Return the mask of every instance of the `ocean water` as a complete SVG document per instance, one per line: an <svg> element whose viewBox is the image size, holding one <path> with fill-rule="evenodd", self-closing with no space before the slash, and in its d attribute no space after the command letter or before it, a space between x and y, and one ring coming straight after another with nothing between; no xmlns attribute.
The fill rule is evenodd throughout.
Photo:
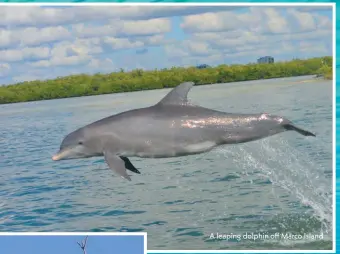
<svg viewBox="0 0 340 254"><path fill-rule="evenodd" d="M332 249L332 81L312 80L312 76L222 84L194 87L189 94L189 99L196 104L228 112L253 113L266 112L285 116L299 126L317 134L316 138L302 136L294 132L288 132L250 143L220 147L208 153L169 159L150 159L130 158L133 164L141 171L141 175L133 174L131 183L115 175L107 166L102 158L73 160L56 162L51 160L51 155L57 151L64 136L77 128L107 116L131 109L150 105L159 101L170 89L13 104L0 105L0 232L14 232L51 231L60 232L99 231L112 232L121 231L148 231L148 250L251 249ZM221 239L214 239L219 234Z"/></svg>

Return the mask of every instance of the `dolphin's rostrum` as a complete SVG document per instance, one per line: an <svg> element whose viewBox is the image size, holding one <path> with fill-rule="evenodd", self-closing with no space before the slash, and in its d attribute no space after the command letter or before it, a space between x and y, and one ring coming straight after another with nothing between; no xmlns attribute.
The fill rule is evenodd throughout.
<svg viewBox="0 0 340 254"><path fill-rule="evenodd" d="M155 158L162 158L183 156L207 152L219 145L243 143L263 138L286 131L293 130L305 136L316 136L312 133L296 127L288 120L279 116L267 114L232 114L201 107L188 102L187 95L194 84L193 82L184 82L170 92L157 104L149 107L131 110L108 117L85 126L67 135L62 142L59 152L51 158L55 160L60 160L104 156L108 166L125 179L132 180L125 170L129 170L136 173L140 173L133 165L127 157Z"/></svg>

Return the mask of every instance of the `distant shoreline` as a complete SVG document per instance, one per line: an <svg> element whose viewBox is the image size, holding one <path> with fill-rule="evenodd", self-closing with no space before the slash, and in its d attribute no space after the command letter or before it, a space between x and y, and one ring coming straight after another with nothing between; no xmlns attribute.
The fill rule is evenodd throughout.
<svg viewBox="0 0 340 254"><path fill-rule="evenodd" d="M291 61L268 64L226 65L201 69L194 67L185 68L177 67L173 67L169 69L146 71L138 69L130 72L121 71L108 74L102 74L88 75L84 74L67 76L51 80L23 82L12 85L0 86L0 104L4 104L33 101L79 97L106 94L138 91L159 89L175 87L182 82L189 81L193 81L197 85L204 85L245 81L263 80L276 78L295 77L309 75L321 76L325 79L332 79L332 57L326 56L327 57L314 58L303 60L296 59Z"/></svg>

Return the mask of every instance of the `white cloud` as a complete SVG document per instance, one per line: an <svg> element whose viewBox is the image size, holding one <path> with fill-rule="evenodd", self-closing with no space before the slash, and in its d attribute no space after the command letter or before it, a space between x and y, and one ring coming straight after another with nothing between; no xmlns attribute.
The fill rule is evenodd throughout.
<svg viewBox="0 0 340 254"><path fill-rule="evenodd" d="M42 61L38 61L30 63L31 66L36 67L41 67L43 68L51 66L50 61L48 60L40 60Z"/></svg>
<svg viewBox="0 0 340 254"><path fill-rule="evenodd" d="M323 29L332 30L332 25L333 25L331 20L327 17L325 16L317 15L315 16L316 20L316 24L318 29Z"/></svg>
<svg viewBox="0 0 340 254"><path fill-rule="evenodd" d="M264 43L269 42L264 39L268 39L268 37L270 41L273 37L269 36L258 35L255 33L244 31L239 37L228 39L229 38L225 34L219 38L213 41L210 41L214 48L231 48L248 45L255 45L260 43Z"/></svg>
<svg viewBox="0 0 340 254"><path fill-rule="evenodd" d="M316 30L318 28L331 28L331 20L325 16L322 16L314 12L303 12L293 8L288 8L286 16L282 14L284 7L266 7L251 7L250 12L237 15L231 12L206 13L201 15L193 15L184 17L181 27L188 33L200 33L215 32L213 36L215 36L217 32L224 32L228 31L231 37L240 32L241 30L255 33L256 34L283 34L312 31Z"/></svg>
<svg viewBox="0 0 340 254"><path fill-rule="evenodd" d="M25 48L24 48L20 51L23 53L24 59L33 58L39 59L46 58L50 56L50 49L47 47L27 47Z"/></svg>
<svg viewBox="0 0 340 254"><path fill-rule="evenodd" d="M180 58L181 59L191 57L199 57L203 56L206 58L217 53L218 53L218 51L211 48L211 46L207 42L191 40L187 40L183 41L171 44L165 46L165 51L168 56L172 59Z"/></svg>
<svg viewBox="0 0 340 254"><path fill-rule="evenodd" d="M9 30L1 29L0 30L0 48L5 47L12 44L11 32Z"/></svg>
<svg viewBox="0 0 340 254"><path fill-rule="evenodd" d="M95 38L92 39L79 39L73 42L62 42L57 44L52 48L51 53L51 58L47 60L44 60L31 63L32 66L37 67L62 66L64 65L66 66L84 64L90 61L92 57L89 55L101 53L103 52L102 48L99 45L99 39Z"/></svg>
<svg viewBox="0 0 340 254"><path fill-rule="evenodd" d="M291 23L291 31L303 32L308 31L312 31L316 29L317 29L316 22L316 17L311 14L312 13L301 12L293 9L288 11L289 16L288 17Z"/></svg>
<svg viewBox="0 0 340 254"><path fill-rule="evenodd" d="M131 21L125 22L121 25L121 29L120 33L127 35L149 35L163 33L170 32L171 30L171 24L169 19L150 19L152 20Z"/></svg>
<svg viewBox="0 0 340 254"><path fill-rule="evenodd" d="M214 41L219 40L222 38L228 38L228 40L232 39L236 39L240 37L244 34L245 31L239 29L237 30L225 32L217 32L219 33L212 32L205 32L199 33L201 32L195 33L194 32L191 36L191 38L195 40L210 41Z"/></svg>
<svg viewBox="0 0 340 254"><path fill-rule="evenodd" d="M20 34L19 41L20 39L20 44L25 46L28 45L28 46L37 45L44 43L67 39L71 37L71 33L65 28L61 26L57 26L55 27L48 27L40 29L33 27L26 28L18 32L17 34Z"/></svg>
<svg viewBox="0 0 340 254"><path fill-rule="evenodd" d="M47 60L43 60L31 63L31 66L37 67L41 67L43 68L53 66L72 66L84 64L88 63L91 59L92 58L88 55L75 55L73 56L53 56L51 59Z"/></svg>
<svg viewBox="0 0 340 254"><path fill-rule="evenodd" d="M144 47L148 46L148 47L164 45L168 43L169 41L164 38L164 35L155 35L153 36L147 36L132 38L121 38L111 37L107 36L100 39L103 44L110 47L110 48L114 50L118 50L131 49Z"/></svg>
<svg viewBox="0 0 340 254"><path fill-rule="evenodd" d="M199 62L207 64L219 62L224 62L224 59L232 59L235 63L239 62L240 58L247 59L251 62L255 62L257 58L263 55L273 55L276 59L281 58L286 54L292 55L295 51L295 57L300 54L304 54L308 52L317 54L329 54L329 49L326 48L325 41L317 40L320 38L330 38L331 32L329 31L317 31L313 32L307 32L299 34L265 35L258 35L248 32L244 32L240 37L229 39L227 35L220 32L221 37L214 36L210 37L206 34L202 38L210 38L207 40L198 40L196 36L186 41L182 41L175 44L168 45L165 47L167 56L171 59L176 59L176 61L189 62L195 65Z"/></svg>
<svg viewBox="0 0 340 254"><path fill-rule="evenodd" d="M76 55L74 56L66 56L68 57L62 56L56 56L52 58L50 62L52 66L64 66L77 65L84 64L90 61L91 59L91 57L87 55Z"/></svg>
<svg viewBox="0 0 340 254"><path fill-rule="evenodd" d="M73 25L73 30L76 36L85 38L88 37L98 37L107 36L120 37L135 36L148 35L159 34L163 33L170 32L171 28L171 24L169 19L156 19L133 21L124 21L116 19L110 21L109 24L101 25L97 25L79 24Z"/></svg>
<svg viewBox="0 0 340 254"><path fill-rule="evenodd" d="M249 13L242 14L238 14L231 12L206 13L201 15L184 16L181 26L183 30L190 33L207 32L226 32L224 31L233 32L239 30L244 29L258 33L284 33L289 32L288 22L285 18L281 16L277 9L273 8L265 8L251 7Z"/></svg>
<svg viewBox="0 0 340 254"><path fill-rule="evenodd" d="M264 8L263 13L264 14L267 16L263 18L266 20L261 24L266 23L267 23L267 26L263 26L269 30L266 32L273 33L285 33L289 32L288 22L285 18L280 15L278 11L273 8Z"/></svg>
<svg viewBox="0 0 340 254"><path fill-rule="evenodd" d="M166 42L163 35L155 35L153 36L147 36L139 37L134 39L109 37L109 36L98 38L89 38L77 39L73 41L64 41L55 44L49 52L49 56L45 54L40 58L45 60L43 60L30 63L31 66L38 68L44 68L52 66L60 66L64 65L67 66L81 64L85 64L92 60L95 56L104 52L103 46L106 51L108 47L112 50L122 50L140 48L147 46L157 46ZM23 59L22 54L17 55L13 54L11 59L7 58L2 60L11 61L19 61ZM25 55L29 55L27 51ZM9 52L14 52L13 50ZM39 57L34 58L39 59Z"/></svg>
<svg viewBox="0 0 340 254"><path fill-rule="evenodd" d="M260 8L256 7L251 7L249 12L239 15L239 19L245 23L245 30L259 34L266 34L270 33L275 34L285 33L289 32L289 26L288 21L285 17L281 16L282 7L264 7Z"/></svg>
<svg viewBox="0 0 340 254"><path fill-rule="evenodd" d="M23 47L28 46L35 46L39 45L43 43L48 43L67 39L71 37L70 32L65 28L61 26L55 27L46 27L41 29L34 27L30 27L22 29L11 29L13 30L0 29L0 47L4 48L5 47L12 47L18 44Z"/></svg>
<svg viewBox="0 0 340 254"><path fill-rule="evenodd" d="M82 23L78 24L76 24L72 26L72 30L76 36L81 38L96 37L106 36L113 35L117 34L118 30L116 26L110 24L100 25L102 26L94 25L90 25Z"/></svg>
<svg viewBox="0 0 340 254"><path fill-rule="evenodd" d="M23 25L28 26L35 25L39 25L39 22L50 25L57 24L62 20L65 22L69 21L71 19L65 20L66 16L62 9L48 8L35 7L31 6L30 7L18 6L2 6L0 9L0 17L1 15L0 25L8 26L15 25Z"/></svg>
<svg viewBox="0 0 340 254"><path fill-rule="evenodd" d="M234 12L219 12L217 13L207 13L199 15L193 15L184 17L181 26L182 29L187 32L210 32L234 30L239 27L243 26L243 23Z"/></svg>
<svg viewBox="0 0 340 254"><path fill-rule="evenodd" d="M2 7L0 10L0 26L5 24L5 28L0 28L0 48L12 48L18 46L24 47L35 46L45 43L49 43L66 40L71 41L76 37L81 38L120 37L139 36L160 35L171 31L171 23L169 19L165 18L156 18L144 20L124 20L124 18L130 19L138 16L146 18L150 15L152 16L158 14L154 12L158 8L165 15L165 11L170 8L136 7L100 7L54 8L26 7L15 6L17 7ZM92 20L103 20L103 24L88 23ZM70 30L59 24L70 24ZM47 27L38 28L42 25ZM24 28L19 26L29 26ZM82 21L86 23L79 23Z"/></svg>
<svg viewBox="0 0 340 254"><path fill-rule="evenodd" d="M299 41L300 50L306 52L311 52L316 53L314 52L322 53L326 54L327 50L325 46L326 45L315 43L316 42L306 41L301 41L300 43Z"/></svg>
<svg viewBox="0 0 340 254"><path fill-rule="evenodd" d="M90 72L92 73L99 72L112 72L118 69L110 58L100 59L93 58L88 64L87 66L90 68Z"/></svg>
<svg viewBox="0 0 340 254"><path fill-rule="evenodd" d="M52 57L55 56L62 56L81 55L85 55L102 53L104 51L103 50L100 44L101 44L101 40L98 38L92 38L90 39L77 39L73 41L67 41L58 43L52 48L51 53Z"/></svg>
<svg viewBox="0 0 340 254"><path fill-rule="evenodd" d="M138 40L140 40L147 46L157 46L164 45L172 41L170 39L166 39L164 35L163 34L161 35L157 35L149 36L139 37Z"/></svg>
<svg viewBox="0 0 340 254"><path fill-rule="evenodd" d="M254 61L263 54L273 54L275 60L315 54L329 54L332 35L332 22L329 11L314 9L299 7L256 7L244 8L246 11L232 11L233 7L158 6L154 7L147 6L81 7L55 8L25 7L1 7L0 15L0 76L12 74L20 81L20 77L30 79L38 77L44 78L78 73L109 72L123 67L130 70L137 67L150 68L159 68L167 66L190 65L204 63L213 65L225 62ZM26 75L16 75L20 72Z"/></svg>
<svg viewBox="0 0 340 254"><path fill-rule="evenodd" d="M268 50L272 48L274 53L280 54L297 50L291 43L295 41L306 40L315 40L322 38L328 38L332 36L331 21L327 16L322 16L317 13L301 12L293 8L289 8L284 15L283 10L288 8L266 8L252 7L248 13L236 14L231 15L227 12L209 13L198 15L188 16L183 19L182 28L190 34L189 38L185 41L181 41L167 47L166 51L170 58L175 58L208 55L219 55L224 54L233 55L249 53L253 50L255 55L268 54ZM227 25L223 22L230 19L234 20ZM318 51L326 52L324 47ZM313 46L317 43L314 41ZM210 18L211 22L207 22Z"/></svg>
<svg viewBox="0 0 340 254"><path fill-rule="evenodd" d="M0 77L4 77L7 76L11 69L10 65L6 63L0 63Z"/></svg>
<svg viewBox="0 0 340 254"><path fill-rule="evenodd" d="M185 6L134 6L98 6L54 8L31 6L3 6L0 10L0 25L7 26L11 25L34 26L46 26L66 24L73 24L95 20L116 18L118 17L123 20L133 20L150 19L166 17L171 17L177 15L182 16L203 13L211 11L211 10L218 11L229 9L236 9L241 7L208 7L201 6L197 7Z"/></svg>
<svg viewBox="0 0 340 254"><path fill-rule="evenodd" d="M188 46L189 50L194 54L197 55L205 55L209 54L210 49L208 44L207 43L199 42L190 42Z"/></svg>
<svg viewBox="0 0 340 254"><path fill-rule="evenodd" d="M9 62L14 62L21 61L29 59L41 59L48 58L50 55L50 49L47 47L27 47L20 49L4 50L0 50L0 61Z"/></svg>
<svg viewBox="0 0 340 254"><path fill-rule="evenodd" d="M108 45L114 50L126 49L143 47L144 45L144 43L140 41L130 41L129 39L125 38L119 38L109 37L105 37L103 41L104 41L104 43Z"/></svg>
<svg viewBox="0 0 340 254"><path fill-rule="evenodd" d="M19 50L1 50L0 53L0 61L11 62L20 61L24 59L23 57L23 53Z"/></svg>
<svg viewBox="0 0 340 254"><path fill-rule="evenodd" d="M89 62L88 66L92 68L97 68L101 66L101 65L105 65L108 64L113 65L113 63L111 59L107 58L102 61L99 59L93 59Z"/></svg>
<svg viewBox="0 0 340 254"><path fill-rule="evenodd" d="M332 34L332 31L330 30L314 30L316 31L307 32L292 34L286 34L281 36L282 40L318 40L320 43L321 39L323 39L327 38L331 38ZM330 41L331 43L331 40Z"/></svg>
<svg viewBox="0 0 340 254"><path fill-rule="evenodd" d="M167 55L170 59L173 58L177 59L178 58L189 57L190 55L188 51L181 47L181 45L176 44L172 44L170 45L166 45L165 47L165 51Z"/></svg>

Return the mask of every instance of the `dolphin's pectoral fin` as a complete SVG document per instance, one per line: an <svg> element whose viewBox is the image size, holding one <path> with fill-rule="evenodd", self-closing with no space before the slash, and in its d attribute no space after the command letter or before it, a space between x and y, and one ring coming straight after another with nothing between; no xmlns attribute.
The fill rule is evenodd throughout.
<svg viewBox="0 0 340 254"><path fill-rule="evenodd" d="M192 82L186 82L182 83L170 91L157 105L180 105L187 104L188 102L187 97L188 93L193 86L195 84Z"/></svg>
<svg viewBox="0 0 340 254"><path fill-rule="evenodd" d="M110 168L113 170L122 177L130 181L131 181L131 179L129 175L127 174L126 170L125 161L122 159L117 155L109 151L105 151L104 154L105 159Z"/></svg>
<svg viewBox="0 0 340 254"><path fill-rule="evenodd" d="M127 157L121 156L120 157L125 163L125 168L135 173L140 174L141 174L139 170L138 172L138 169L134 167L134 166Z"/></svg>

